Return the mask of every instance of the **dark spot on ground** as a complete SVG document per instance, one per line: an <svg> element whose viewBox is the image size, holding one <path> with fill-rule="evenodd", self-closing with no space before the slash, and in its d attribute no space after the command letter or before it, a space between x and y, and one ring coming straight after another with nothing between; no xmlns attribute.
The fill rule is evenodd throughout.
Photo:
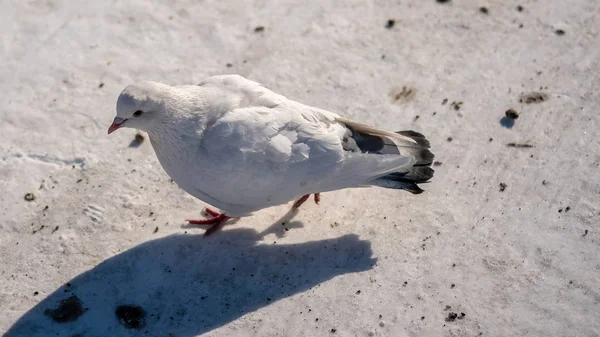
<svg viewBox="0 0 600 337"><path fill-rule="evenodd" d="M56 309L45 309L44 314L50 317L56 322L61 323L74 321L86 312L88 308L83 308L81 300L76 296L74 295L70 297L61 301Z"/></svg>
<svg viewBox="0 0 600 337"><path fill-rule="evenodd" d="M33 295L35 296L39 294L38 290L37 292L36 290Z"/></svg>
<svg viewBox="0 0 600 337"><path fill-rule="evenodd" d="M487 7L480 7L479 11L484 14L489 14L489 11Z"/></svg>
<svg viewBox="0 0 600 337"><path fill-rule="evenodd" d="M450 322L455 320L458 316L458 314L454 312L449 312L447 318L446 316L446 321Z"/></svg>
<svg viewBox="0 0 600 337"><path fill-rule="evenodd" d="M265 28L264 26L257 26L256 28L255 26L254 32L262 32L266 29Z"/></svg>
<svg viewBox="0 0 600 337"><path fill-rule="evenodd" d="M436 0L437 3L446 3L450 2L450 0Z"/></svg>
<svg viewBox="0 0 600 337"><path fill-rule="evenodd" d="M441 104L444 105L448 102L448 99L447 98L443 99L443 100Z"/></svg>
<svg viewBox="0 0 600 337"><path fill-rule="evenodd" d="M34 194L32 193L26 193L24 197L24 200L30 202L35 200L36 198Z"/></svg>
<svg viewBox="0 0 600 337"><path fill-rule="evenodd" d="M357 290L356 293L356 295L359 295L361 292L361 290Z"/></svg>
<svg viewBox="0 0 600 337"><path fill-rule="evenodd" d="M585 229L584 232L583 236L585 237L588 233L588 229Z"/></svg>
<svg viewBox="0 0 600 337"><path fill-rule="evenodd" d="M560 36L565 35L565 31L561 29L556 29L555 32L556 35Z"/></svg>
<svg viewBox="0 0 600 337"><path fill-rule="evenodd" d="M507 187L507 184L503 183L500 183L499 186L499 190L500 192L504 192Z"/></svg>
<svg viewBox="0 0 600 337"><path fill-rule="evenodd" d="M416 95L416 89L410 87L404 86L400 87L402 88L397 87L390 90L389 95L392 103L394 104L398 104L407 103L414 99Z"/></svg>
<svg viewBox="0 0 600 337"><path fill-rule="evenodd" d="M453 137L448 137L447 140L449 142L451 142L453 139Z"/></svg>
<svg viewBox="0 0 600 337"><path fill-rule="evenodd" d="M100 82L98 86L98 88L101 88L105 85L104 82Z"/></svg>
<svg viewBox="0 0 600 337"><path fill-rule="evenodd" d="M570 206L568 206L565 208L565 212L571 211L569 210L571 209Z"/></svg>
<svg viewBox="0 0 600 337"><path fill-rule="evenodd" d="M435 166L441 166L442 164L442 162L438 161L434 161L433 164Z"/></svg>
<svg viewBox="0 0 600 337"><path fill-rule="evenodd" d="M534 146L534 145L526 143L508 143L507 145L508 147L523 148L533 148Z"/></svg>
<svg viewBox="0 0 600 337"><path fill-rule="evenodd" d="M330 331L331 333L335 333L337 330L334 328L333 327Z"/></svg>
<svg viewBox="0 0 600 337"><path fill-rule="evenodd" d="M145 138L143 134L139 133L137 133L134 138L129 145L129 147L133 148L137 148L138 147L144 142Z"/></svg>
<svg viewBox="0 0 600 337"><path fill-rule="evenodd" d="M122 305L117 307L115 313L118 318L120 323L124 325L125 327L135 329L139 329L145 327L145 312L143 308L139 306L133 305Z"/></svg>
<svg viewBox="0 0 600 337"><path fill-rule="evenodd" d="M385 28L389 29L393 28L395 24L395 20L391 19L389 19L386 24L385 27Z"/></svg>
<svg viewBox="0 0 600 337"><path fill-rule="evenodd" d="M519 115L519 113L515 110L511 108L505 111L505 116L512 119L518 119Z"/></svg>
<svg viewBox="0 0 600 337"><path fill-rule="evenodd" d="M522 12L524 10L523 6L519 5L517 7L517 11Z"/></svg>
<svg viewBox="0 0 600 337"><path fill-rule="evenodd" d="M59 227L58 225L52 230L51 234L56 233L54 232L58 231Z"/></svg>
<svg viewBox="0 0 600 337"><path fill-rule="evenodd" d="M451 107L453 107L456 111L460 110L461 106L462 108L463 102L461 101L457 102L453 102L451 103Z"/></svg>
<svg viewBox="0 0 600 337"><path fill-rule="evenodd" d="M227 67L229 68L233 66L233 64L231 63L227 63L226 66Z"/></svg>
<svg viewBox="0 0 600 337"><path fill-rule="evenodd" d="M159 227L157 225L156 227L153 232L153 233L157 233L159 231Z"/></svg>
<svg viewBox="0 0 600 337"><path fill-rule="evenodd" d="M532 93L522 94L519 98L519 102L528 104L537 103L543 102L548 100L548 96L546 93L538 92L530 92Z"/></svg>
<svg viewBox="0 0 600 337"><path fill-rule="evenodd" d="M545 180L543 180L542 183L542 185L546 185L549 183Z"/></svg>
<svg viewBox="0 0 600 337"><path fill-rule="evenodd" d="M455 284L451 284L450 288L452 289L455 288Z"/></svg>
<svg viewBox="0 0 600 337"><path fill-rule="evenodd" d="M563 209L561 208L557 211L560 213L564 212L563 211Z"/></svg>

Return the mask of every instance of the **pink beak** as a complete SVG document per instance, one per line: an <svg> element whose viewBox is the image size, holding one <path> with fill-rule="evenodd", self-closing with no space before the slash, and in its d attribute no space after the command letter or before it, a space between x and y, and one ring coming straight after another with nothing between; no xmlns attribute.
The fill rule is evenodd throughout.
<svg viewBox="0 0 600 337"><path fill-rule="evenodd" d="M111 125L108 129L108 134L110 134L120 128L124 122L128 120L119 117L115 117L112 124Z"/></svg>

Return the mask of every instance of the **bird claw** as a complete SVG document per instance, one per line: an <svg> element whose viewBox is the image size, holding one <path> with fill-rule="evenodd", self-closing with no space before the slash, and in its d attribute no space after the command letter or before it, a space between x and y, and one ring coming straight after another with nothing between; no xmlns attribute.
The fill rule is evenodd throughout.
<svg viewBox="0 0 600 337"><path fill-rule="evenodd" d="M196 220L192 219L186 219L187 222L192 225L212 225L205 231L204 236L207 236L215 232L220 229L224 225L226 221L227 221L233 218L221 213L206 207L205 211L207 214L213 216L207 219Z"/></svg>

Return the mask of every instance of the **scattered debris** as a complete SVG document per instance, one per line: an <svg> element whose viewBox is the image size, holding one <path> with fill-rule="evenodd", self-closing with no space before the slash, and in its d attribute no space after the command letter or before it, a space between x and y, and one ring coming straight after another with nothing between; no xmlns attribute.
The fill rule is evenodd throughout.
<svg viewBox="0 0 600 337"><path fill-rule="evenodd" d="M32 231L32 234L35 234L40 231L45 227L45 225L41 225L40 228L37 229Z"/></svg>
<svg viewBox="0 0 600 337"><path fill-rule="evenodd" d="M570 206L567 206L565 209L565 213L569 211L570 211L571 207L570 209Z"/></svg>
<svg viewBox="0 0 600 337"><path fill-rule="evenodd" d="M128 328L139 329L145 327L145 312L143 308L139 306L133 305L122 305L117 307L115 313L119 320L119 322Z"/></svg>
<svg viewBox="0 0 600 337"><path fill-rule="evenodd" d="M36 198L34 194L32 193L26 193L24 197L24 200L30 202L35 200Z"/></svg>
<svg viewBox="0 0 600 337"><path fill-rule="evenodd" d="M153 233L157 233L159 231L159 227L157 225L156 227L153 232Z"/></svg>
<svg viewBox="0 0 600 337"><path fill-rule="evenodd" d="M395 20L391 19L389 19L386 24L385 27L385 28L389 29L393 28L395 24Z"/></svg>
<svg viewBox="0 0 600 337"><path fill-rule="evenodd" d="M257 26L256 28L255 26L254 32L262 32L266 29L265 28L264 26Z"/></svg>
<svg viewBox="0 0 600 337"><path fill-rule="evenodd" d="M446 320L447 321L454 321L458 316L458 314L454 312L449 312L447 317Z"/></svg>
<svg viewBox="0 0 600 337"><path fill-rule="evenodd" d="M508 143L507 145L508 147L523 148L533 148L534 146L535 145L524 143Z"/></svg>
<svg viewBox="0 0 600 337"><path fill-rule="evenodd" d="M329 331L332 333L336 333L337 330L334 328L333 328Z"/></svg>
<svg viewBox="0 0 600 337"><path fill-rule="evenodd" d="M506 109L505 115L507 118L514 119L518 119L519 115L519 113L513 109L512 108L507 110Z"/></svg>
<svg viewBox="0 0 600 337"><path fill-rule="evenodd" d="M440 161L434 161L433 164L433 166L441 166L442 164L442 162Z"/></svg>
<svg viewBox="0 0 600 337"><path fill-rule="evenodd" d="M526 94L522 94L519 98L519 102L528 104L537 103L543 102L548 100L548 95L544 93L540 92L533 92Z"/></svg>
<svg viewBox="0 0 600 337"><path fill-rule="evenodd" d="M402 88L398 87L392 88L389 93L389 96L393 104L399 104L406 103L414 99L416 95L416 89L410 87L404 86L400 87Z"/></svg>
<svg viewBox="0 0 600 337"><path fill-rule="evenodd" d="M57 230L58 232L59 226L58 225L52 230L51 234L54 234Z"/></svg>
<svg viewBox="0 0 600 337"><path fill-rule="evenodd" d="M52 318L56 322L61 323L74 321L86 312L88 309L82 307L82 302L77 296L73 295L66 299L62 300L59 304L58 308L54 309L45 309L44 314Z"/></svg>
<svg viewBox="0 0 600 337"><path fill-rule="evenodd" d="M500 183L499 186L499 190L500 192L504 192L507 187L507 184L503 183Z"/></svg>
<svg viewBox="0 0 600 337"><path fill-rule="evenodd" d="M451 107L453 107L456 111L460 110L461 106L462 108L463 103L462 101L456 102L455 101L451 103Z"/></svg>

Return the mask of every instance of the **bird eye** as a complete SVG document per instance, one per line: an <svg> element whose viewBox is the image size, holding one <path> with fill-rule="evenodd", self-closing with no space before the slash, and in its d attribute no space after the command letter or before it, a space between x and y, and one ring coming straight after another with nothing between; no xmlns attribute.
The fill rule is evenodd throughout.
<svg viewBox="0 0 600 337"><path fill-rule="evenodd" d="M133 115L134 117L138 117L142 115L143 113L143 111L139 110L138 110L134 112Z"/></svg>

